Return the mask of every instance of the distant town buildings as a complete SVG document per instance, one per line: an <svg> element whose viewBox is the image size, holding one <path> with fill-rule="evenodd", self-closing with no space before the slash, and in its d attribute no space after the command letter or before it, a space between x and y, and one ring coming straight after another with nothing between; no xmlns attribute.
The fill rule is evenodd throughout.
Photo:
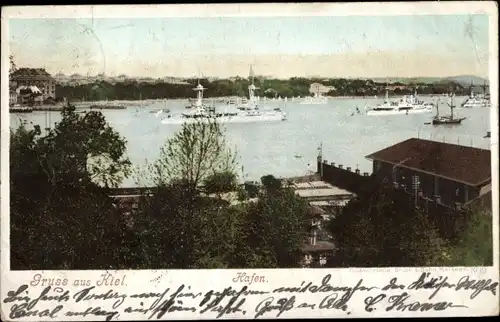
<svg viewBox="0 0 500 322"><path fill-rule="evenodd" d="M400 91L404 91L408 90L408 86L404 85L391 85L393 84L386 86L386 89L390 91L394 91L398 90Z"/></svg>
<svg viewBox="0 0 500 322"><path fill-rule="evenodd" d="M92 84L96 82L104 81L111 84L132 82L147 83L153 84L156 83L184 84L187 84L187 82L180 78L166 76L161 78L145 77L131 77L123 74L116 76L107 76L102 73L92 76L86 75L82 75L77 73L70 75L66 75L62 73L57 73L54 78L58 84L65 86L77 86L89 84Z"/></svg>
<svg viewBox="0 0 500 322"><path fill-rule="evenodd" d="M9 105L14 105L18 103L18 95L16 91L12 89L10 89L9 92Z"/></svg>
<svg viewBox="0 0 500 322"><path fill-rule="evenodd" d="M26 103L26 100L32 100L36 103L40 103L47 100L55 100L56 96L56 81L44 68L19 68L11 72L9 76L9 86L11 89L10 101L22 101L19 103Z"/></svg>
<svg viewBox="0 0 500 322"><path fill-rule="evenodd" d="M320 83L314 83L312 84L311 84L309 89L310 93L317 93L324 94L330 92L331 90L335 90L335 87L331 86L326 86Z"/></svg>

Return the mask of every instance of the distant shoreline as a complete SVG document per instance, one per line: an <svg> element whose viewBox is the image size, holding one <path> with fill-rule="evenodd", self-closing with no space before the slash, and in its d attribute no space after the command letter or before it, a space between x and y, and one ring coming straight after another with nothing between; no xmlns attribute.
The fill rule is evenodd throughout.
<svg viewBox="0 0 500 322"><path fill-rule="evenodd" d="M166 100L169 101L185 101L192 100L192 97L188 97L184 98L153 99L133 100L125 100L93 101L89 101L73 102L72 105L93 104L102 104L106 102L110 104L117 104L124 103L122 104L141 102L162 102ZM384 99L384 96L324 96L332 100L349 99ZM230 98L228 97L206 97L202 99L207 101L214 100L225 100ZM430 94L418 94L419 97L445 97L448 95L436 94L432 95ZM284 99L278 100L269 99L265 100L261 98L259 102L269 102L284 101ZM389 97L390 100L397 99L404 97L404 95L393 95ZM295 102L299 101L304 99L306 97L302 97L298 98L295 98ZM287 102L293 102L292 98L287 98ZM462 97L461 95L456 97Z"/></svg>
<svg viewBox="0 0 500 322"><path fill-rule="evenodd" d="M143 100L125 100L103 101L90 101L72 102L71 104L77 109L104 110L118 110L125 109L129 106L135 106L141 103L161 102L165 101L165 99L147 99ZM44 111L61 111L63 107L63 103L57 103L53 105L46 104L37 106L26 106L10 107L9 110L12 113L24 113L19 110ZM331 100L380 100L384 99L384 96L324 96ZM178 98L174 99L166 99L166 100L168 102L179 102L188 101L193 98ZM443 98L447 95L429 95L419 95L419 97L430 99L438 97ZM263 104L270 102L285 102L285 99L277 100L270 99L266 100L261 99L259 102ZM228 99L228 97L215 97L211 98L206 98L206 100L224 101ZM294 100L288 98L286 102L291 103L298 103L305 98L304 97ZM402 99L403 95L389 96L389 100L397 100ZM146 108L150 106L143 106Z"/></svg>

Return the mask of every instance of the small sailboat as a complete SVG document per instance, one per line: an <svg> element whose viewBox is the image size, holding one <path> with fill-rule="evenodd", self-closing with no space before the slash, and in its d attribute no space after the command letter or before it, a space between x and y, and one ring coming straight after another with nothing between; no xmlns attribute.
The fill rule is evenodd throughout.
<svg viewBox="0 0 500 322"><path fill-rule="evenodd" d="M314 96L309 96L305 97L303 101L299 104L314 105L324 105L328 103L328 98L322 95L321 91L320 91L318 86L316 90L313 95Z"/></svg>
<svg viewBox="0 0 500 322"><path fill-rule="evenodd" d="M167 108L167 99L166 99L163 101L165 106L162 110L159 110L156 114L157 117L161 115L162 114L168 114L170 113L170 109Z"/></svg>
<svg viewBox="0 0 500 322"><path fill-rule="evenodd" d="M453 112L453 111L455 107L453 97L454 99L454 93L453 95L452 93L450 102L447 102L449 106L451 111L450 116L440 116L439 113L439 100L436 104L436 109L437 113L432 122L433 125L445 125L443 124L456 125L461 124L462 121L466 119L466 117L459 118L455 118Z"/></svg>
<svg viewBox="0 0 500 322"><path fill-rule="evenodd" d="M355 110L356 111L351 112L351 116L354 116L356 114L361 114L361 112L358 106L357 106Z"/></svg>
<svg viewBox="0 0 500 322"><path fill-rule="evenodd" d="M162 114L168 114L172 111L170 109L166 108L167 104L167 100L165 98L164 102L165 108L155 111L151 111L155 113L156 117L158 117Z"/></svg>

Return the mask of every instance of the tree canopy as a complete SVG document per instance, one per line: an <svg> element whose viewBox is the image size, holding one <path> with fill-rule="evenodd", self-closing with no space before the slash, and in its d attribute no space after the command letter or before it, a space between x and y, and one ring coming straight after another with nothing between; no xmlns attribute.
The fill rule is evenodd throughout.
<svg viewBox="0 0 500 322"><path fill-rule="evenodd" d="M328 265L336 267L378 267L411 266L425 266L440 265L448 255L446 242L440 237L432 222L426 215L415 209L408 197L404 193L385 186L379 186L361 193L354 199L350 201L330 223L330 230L337 251Z"/></svg>
<svg viewBox="0 0 500 322"><path fill-rule="evenodd" d="M154 80L150 82L141 82L134 80L112 83L102 80L87 84L73 85L56 85L56 97L65 97L71 100L85 100L89 101L102 100L123 100L188 98L193 97L192 87L199 80L191 79L181 83L169 83L162 80ZM387 85L385 81L376 82L372 80L323 78L308 78L294 77L290 79L277 79L257 77L253 80L257 89L256 95L271 98L280 96L285 97L310 96L310 85L314 83L320 83L331 88L328 95L337 96L365 96L384 95ZM218 79L214 80L200 79L200 83L208 89L204 92L205 97L247 96L250 82L247 78L235 78L233 79ZM448 93L452 87L457 95L467 93L468 88L451 81L432 83L412 83L404 85L400 83L395 83L391 85L400 87L391 88L391 92L397 95L413 93L416 88L420 94L441 94Z"/></svg>
<svg viewBox="0 0 500 322"><path fill-rule="evenodd" d="M151 268L177 268L298 267L301 257L301 248L305 242L308 227L307 206L288 186L277 185L278 180L271 176L263 177L262 183L273 182L272 197L267 187L257 191L258 200L251 203L238 187L233 154L228 152L221 129L217 123L196 122L191 124L184 124L182 129L171 139L167 140L159 159L154 163L153 180L155 187L154 195L143 202L137 214L135 226L146 254L157 254L144 262ZM229 193L230 198L222 199L221 193ZM216 193L217 197L209 196Z"/></svg>
<svg viewBox="0 0 500 322"><path fill-rule="evenodd" d="M39 125L31 127L26 123L21 124L16 130L11 130L10 141L10 172L11 264L13 269L82 269L91 267L104 268L115 265L126 233L121 216L116 210L103 187L118 185L123 177L128 174L129 160L124 156L126 143L105 121L101 113L91 112L84 115L75 114L73 107L69 106L62 111L62 120L43 135ZM107 155L108 162L97 163L91 167L87 166L92 156Z"/></svg>
<svg viewBox="0 0 500 322"><path fill-rule="evenodd" d="M192 192L200 188L200 185L208 180L211 185L214 179L228 179L230 184L236 178L235 169L235 154L227 147L223 129L219 123L215 121L206 122L200 121L195 123L186 123L182 127L173 137L169 138L161 148L159 158L153 163L148 166L146 172L138 170L141 177L147 177L147 181L151 182L158 187L169 183L175 180L182 180Z"/></svg>
<svg viewBox="0 0 500 322"><path fill-rule="evenodd" d="M306 202L295 194L294 189L287 185L281 186L274 184L260 191L257 202L248 204L245 223L239 244L238 259L240 267L263 268L289 268L298 267L302 257L302 248L307 241L311 222L308 213L308 206ZM274 183L278 180L271 176L264 176L261 181Z"/></svg>
<svg viewBox="0 0 500 322"><path fill-rule="evenodd" d="M453 266L489 266L493 265L493 232L492 211L482 208L475 208L470 210L472 215L467 224L466 228L462 233L457 243L451 247L450 258L447 264Z"/></svg>

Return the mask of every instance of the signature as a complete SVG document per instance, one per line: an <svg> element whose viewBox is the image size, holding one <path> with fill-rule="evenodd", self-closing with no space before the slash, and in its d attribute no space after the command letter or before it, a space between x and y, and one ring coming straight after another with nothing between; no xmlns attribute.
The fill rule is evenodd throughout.
<svg viewBox="0 0 500 322"><path fill-rule="evenodd" d="M464 305L456 305L452 302L443 301L434 303L424 303L416 301L409 303L405 303L411 296L405 292L399 295L390 296L387 301L393 305L386 308L386 311L393 311L391 310L400 311L432 311L441 311L445 310L449 308L468 308Z"/></svg>

